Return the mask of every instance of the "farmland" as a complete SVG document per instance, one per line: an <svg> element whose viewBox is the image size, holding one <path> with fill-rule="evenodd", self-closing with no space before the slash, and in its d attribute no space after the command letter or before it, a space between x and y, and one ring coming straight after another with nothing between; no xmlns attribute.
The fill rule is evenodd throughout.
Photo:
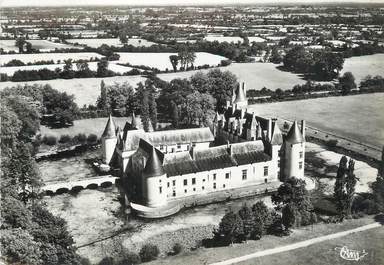
<svg viewBox="0 0 384 265"><path fill-rule="evenodd" d="M248 111L253 111L258 115L291 119L306 119L309 125L344 136L381 147L384 141L384 114L382 108L384 105L384 93L376 93L374 94L369 94L340 97L332 97L294 101L281 102L277 103L259 104L248 106Z"/></svg>
<svg viewBox="0 0 384 265"><path fill-rule="evenodd" d="M61 49L76 48L72 45L64 44L60 43L57 43L46 40L27 40L32 44L32 48L39 50L42 52L52 51L56 49ZM0 49L2 49L5 51L13 51L18 52L18 48L15 44L15 40L1 40L0 43Z"/></svg>
<svg viewBox="0 0 384 265"><path fill-rule="evenodd" d="M241 37L235 37L219 36L211 35L204 38L207 41L212 41L210 42L216 41L221 42L225 42L232 43L230 42L236 43L241 42L242 44L243 40Z"/></svg>
<svg viewBox="0 0 384 265"><path fill-rule="evenodd" d="M349 58L345 60L344 67L342 73L350 71L355 77L357 85L365 76L369 75L373 76L378 75L384 76L384 54L374 54L376 55L371 55L355 57Z"/></svg>
<svg viewBox="0 0 384 265"><path fill-rule="evenodd" d="M28 54L4 54L0 55L0 64L8 63L10 61L14 59L22 61L24 63L33 63L37 61L40 61L45 60L43 61L54 60L55 62L59 61L62 61L67 59L78 60L82 59L83 60L90 60L91 58L95 59L96 58L102 58L103 56L99 54L91 52L86 52L82 53L50 53Z"/></svg>
<svg viewBox="0 0 384 265"><path fill-rule="evenodd" d="M69 79L58 79L46 81L42 80L38 81L20 82L0 82L0 89L20 85L29 84L27 85L40 84L42 85L49 84L54 88L62 92L75 95L75 101L80 107L86 104L95 104L97 99L100 94L100 84L103 79L106 85L111 85L115 83L119 83L128 82L131 86L136 87L137 83L142 82L146 80L143 76L116 76L114 77L102 78L91 78Z"/></svg>
<svg viewBox="0 0 384 265"><path fill-rule="evenodd" d="M75 44L76 42L80 45L86 45L93 48L97 48L103 44L105 44L109 46L114 46L118 47L123 46L119 39L117 38L105 38L101 39L93 38L91 39L68 39L67 42ZM148 41L144 39L143 39L132 38L128 39L127 45L132 45L136 47L141 46L148 47L152 45L157 44L156 43Z"/></svg>
<svg viewBox="0 0 384 265"><path fill-rule="evenodd" d="M8 75L8 76L12 76L16 71L21 70L39 70L45 68L49 69L50 70L54 70L57 68L63 69L64 64L50 64L48 65L33 65L23 66L7 67L3 67L0 69L0 73L4 73ZM125 66L119 65L113 62L110 62L108 68L108 69L113 71L113 72L122 74L129 71L133 69L132 67ZM88 65L90 70L95 71L97 70L97 62L89 62ZM74 66L75 71L76 70L76 66Z"/></svg>
<svg viewBox="0 0 384 265"><path fill-rule="evenodd" d="M169 58L170 55L176 55L176 53L118 53L120 57L119 63L129 63L132 65L143 65L156 68L160 70L173 70L172 65ZM195 61L193 66L200 66L205 65L216 66L220 64L221 60L225 60L228 58L221 56L203 52L197 52Z"/></svg>

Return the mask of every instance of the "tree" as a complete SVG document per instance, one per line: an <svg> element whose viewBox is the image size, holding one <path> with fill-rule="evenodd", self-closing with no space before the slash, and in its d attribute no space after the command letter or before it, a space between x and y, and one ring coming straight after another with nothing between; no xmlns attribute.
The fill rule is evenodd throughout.
<svg viewBox="0 0 384 265"><path fill-rule="evenodd" d="M143 94L143 99L142 99L140 111L141 115L140 115L143 126L144 131L148 132L149 130L149 121L150 119L149 114L150 116L149 109L149 100L148 91L144 91Z"/></svg>
<svg viewBox="0 0 384 265"><path fill-rule="evenodd" d="M134 91L132 87L126 82L122 83L116 83L106 88L106 105L105 109L113 112L114 115L121 116L127 115L131 113L134 109Z"/></svg>
<svg viewBox="0 0 384 265"><path fill-rule="evenodd" d="M223 240L226 242L233 244L234 242L241 241L244 235L243 222L239 214L235 213L232 210L224 215L219 224L219 226L218 230L214 232L216 237L219 239Z"/></svg>
<svg viewBox="0 0 384 265"><path fill-rule="evenodd" d="M194 90L196 90L201 93L209 93L211 89L211 85L210 83L211 81L209 77L204 73L200 71L191 76L190 78L190 82Z"/></svg>
<svg viewBox="0 0 384 265"><path fill-rule="evenodd" d="M106 86L104 82L104 80L102 80L100 84L100 95L97 100L96 104L99 109L106 110L107 108L107 90Z"/></svg>
<svg viewBox="0 0 384 265"><path fill-rule="evenodd" d="M334 78L338 77L339 73L342 69L343 68L344 60L343 56L340 53L336 54L332 52L325 51L321 51L319 52L315 52L314 55L314 60L315 62L313 67L314 69L315 74L322 80L331 80Z"/></svg>
<svg viewBox="0 0 384 265"><path fill-rule="evenodd" d="M125 31L120 31L119 35L119 39L122 44L126 44L128 43L128 39L127 34Z"/></svg>
<svg viewBox="0 0 384 265"><path fill-rule="evenodd" d="M254 214L250 208L246 205L243 205L239 211L238 213L243 222L243 227L244 235L245 239L248 239L252 237L254 238L256 233L255 234L255 229L257 229L255 220L254 215Z"/></svg>
<svg viewBox="0 0 384 265"><path fill-rule="evenodd" d="M171 100L172 116L172 125L174 128L178 128L179 122L179 116L178 111L179 113L177 105L172 101Z"/></svg>
<svg viewBox="0 0 384 265"><path fill-rule="evenodd" d="M16 145L18 141L19 134L23 125L22 124L17 115L13 110L6 105L4 101L0 101L0 106L1 128L1 140L0 144L1 148L1 153L2 157L7 155Z"/></svg>
<svg viewBox="0 0 384 265"><path fill-rule="evenodd" d="M19 51L19 53L24 53L24 46L26 43L26 41L24 37L21 37L17 38L15 42L15 46L18 47Z"/></svg>
<svg viewBox="0 0 384 265"><path fill-rule="evenodd" d="M376 205L378 211L380 212L384 212L384 148L383 146L382 154L382 158L380 162L378 170L378 174L375 182L372 183L373 198Z"/></svg>
<svg viewBox="0 0 384 265"><path fill-rule="evenodd" d="M299 214L297 210L295 205L293 203L289 203L283 207L282 210L282 223L284 226L286 230L288 230L295 225L297 218L297 217Z"/></svg>
<svg viewBox="0 0 384 265"><path fill-rule="evenodd" d="M355 188L356 182L356 178L354 174L354 162L351 158L348 163L348 160L344 155L340 160L340 161L337 173L336 180L334 188L334 198L337 210L342 218L351 214L351 209Z"/></svg>
<svg viewBox="0 0 384 265"><path fill-rule="evenodd" d="M237 88L238 83L235 75L228 71L223 72L219 69L213 69L208 72L208 77L210 81L210 89L209 93L216 99L216 110L221 111L226 104L226 100L231 100L233 90Z"/></svg>
<svg viewBox="0 0 384 265"><path fill-rule="evenodd" d="M202 94L196 91L187 96L182 106L181 113L182 111L182 120L187 124L192 125L207 126L211 123L211 119L214 117L215 111L214 112L216 102L214 98L208 93Z"/></svg>
<svg viewBox="0 0 384 265"><path fill-rule="evenodd" d="M355 78L351 72L345 72L343 76L339 78L339 85L341 90L344 95L348 94L351 90L356 88Z"/></svg>
<svg viewBox="0 0 384 265"><path fill-rule="evenodd" d="M270 62L274 63L275 64L279 64L283 61L283 57L280 53L277 46L274 46L272 49L270 58Z"/></svg>
<svg viewBox="0 0 384 265"><path fill-rule="evenodd" d="M100 77L104 77L109 76L110 73L109 72L108 68L109 62L105 59L100 60L97 64L97 76Z"/></svg>
<svg viewBox="0 0 384 265"><path fill-rule="evenodd" d="M145 244L141 249L139 253L141 260L141 261L146 262L153 260L155 260L159 254L159 250L157 246L152 244Z"/></svg>
<svg viewBox="0 0 384 265"><path fill-rule="evenodd" d="M174 72L178 71L177 70L177 66L179 62L179 57L176 55L170 55L169 58L173 68Z"/></svg>

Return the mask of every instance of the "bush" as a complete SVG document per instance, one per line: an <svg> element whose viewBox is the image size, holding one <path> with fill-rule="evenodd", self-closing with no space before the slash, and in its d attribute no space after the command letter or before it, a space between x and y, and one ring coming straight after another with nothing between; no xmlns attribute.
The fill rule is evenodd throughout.
<svg viewBox="0 0 384 265"><path fill-rule="evenodd" d="M93 134L89 134L87 138L87 142L90 143L95 143L96 142L98 138L97 135Z"/></svg>
<svg viewBox="0 0 384 265"><path fill-rule="evenodd" d="M85 134L81 133L80 132L77 136L78 141L81 143L85 143L87 140L87 138Z"/></svg>
<svg viewBox="0 0 384 265"><path fill-rule="evenodd" d="M61 135L60 140L59 138L59 143L66 143L70 142L71 138L69 135Z"/></svg>
<svg viewBox="0 0 384 265"><path fill-rule="evenodd" d="M159 254L159 250L157 246L152 244L145 244L141 249L139 254L141 259L143 262L147 262L153 260L155 260Z"/></svg>
<svg viewBox="0 0 384 265"><path fill-rule="evenodd" d="M176 255L182 252L183 248L181 244L179 243L177 243L173 246L172 251L173 249L173 254Z"/></svg>
<svg viewBox="0 0 384 265"><path fill-rule="evenodd" d="M141 262L140 256L138 254L131 252L129 252L124 254L122 259L116 264L119 265L131 265L140 264Z"/></svg>
<svg viewBox="0 0 384 265"><path fill-rule="evenodd" d="M106 257L102 259L98 264L99 265L114 265L115 263L114 264L114 259L111 257Z"/></svg>
<svg viewBox="0 0 384 265"><path fill-rule="evenodd" d="M57 142L57 138L54 136L44 136L42 142L47 145L52 146L56 144Z"/></svg>
<svg viewBox="0 0 384 265"><path fill-rule="evenodd" d="M330 147L336 147L338 143L338 140L332 139L333 140L328 140L326 143L327 146Z"/></svg>
<svg viewBox="0 0 384 265"><path fill-rule="evenodd" d="M221 66L225 66L223 67L230 65L231 64L231 60L221 60Z"/></svg>

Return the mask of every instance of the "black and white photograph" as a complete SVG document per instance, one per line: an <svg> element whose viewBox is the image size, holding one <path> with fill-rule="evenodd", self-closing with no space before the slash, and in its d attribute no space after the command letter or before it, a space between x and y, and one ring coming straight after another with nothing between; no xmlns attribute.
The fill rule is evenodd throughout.
<svg viewBox="0 0 384 265"><path fill-rule="evenodd" d="M384 0L60 0L0 0L0 265L356 265L384 265Z"/></svg>

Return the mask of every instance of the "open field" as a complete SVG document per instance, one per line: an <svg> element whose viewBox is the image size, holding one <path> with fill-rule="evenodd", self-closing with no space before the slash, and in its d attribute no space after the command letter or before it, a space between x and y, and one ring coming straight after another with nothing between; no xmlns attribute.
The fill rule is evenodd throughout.
<svg viewBox="0 0 384 265"><path fill-rule="evenodd" d="M44 85L49 84L55 89L59 90L60 92L64 92L75 95L75 101L80 107L86 104L95 104L97 99L100 94L100 84L103 79L106 85L111 85L115 83L119 83L128 82L134 89L138 82L144 82L146 78L139 76L114 76L116 77L100 78L91 78L69 79L58 79L46 81L45 80L22 82L0 82L0 90L6 87L10 87L27 84L29 85L38 84Z"/></svg>
<svg viewBox="0 0 384 265"><path fill-rule="evenodd" d="M204 40L212 42L215 41L221 42L225 42L232 43L230 42L236 43L241 42L242 44L243 40L241 37L219 36L211 35L208 35L208 36L204 38Z"/></svg>
<svg viewBox="0 0 384 265"><path fill-rule="evenodd" d="M254 36L252 37L248 37L250 43L255 42L266 42L266 39L260 37Z"/></svg>
<svg viewBox="0 0 384 265"><path fill-rule="evenodd" d="M374 94L368 94L339 97L332 97L284 102L261 104L255 104L248 107L248 111L254 111L256 115L285 118L291 120L298 119L296 120L305 119L309 125L331 132L380 147L384 144L384 114L383 110L384 102L384 93L376 93Z"/></svg>
<svg viewBox="0 0 384 265"><path fill-rule="evenodd" d="M35 65L21 66L5 67L1 67L0 69L0 73L4 73L8 75L8 76L12 76L16 71L21 70L38 70L46 68L50 70L54 70L57 68L63 69L64 64L51 64L47 65ZM108 69L114 71L114 72L122 74L129 71L133 69L132 67L125 66L119 65L113 62L109 62ZM89 62L88 65L90 70L95 71L97 71L97 62ZM74 63L73 68L75 70L77 70L76 66Z"/></svg>
<svg viewBox="0 0 384 265"><path fill-rule="evenodd" d="M348 235L347 236L327 241L306 247L282 253L277 254L254 259L245 262L237 263L240 265L246 265L263 264L276 265L280 264L283 259L285 264L306 265L324 265L333 264L348 265L355 261L344 260L340 256L340 249L344 246L351 250L356 250L361 253L364 249L367 255L356 262L363 265L377 265L384 264L384 250L383 245L384 231L383 227L377 228Z"/></svg>
<svg viewBox="0 0 384 265"><path fill-rule="evenodd" d="M58 137L62 135L67 135L74 136L80 133L83 133L87 135L94 134L100 137L104 130L108 118L97 118L93 119L89 119L75 120L73 126L67 128L51 129L45 126L40 126L40 133L43 135L50 135ZM129 120L125 117L113 117L116 126L120 126L120 128L124 128L125 123Z"/></svg>
<svg viewBox="0 0 384 265"><path fill-rule="evenodd" d="M276 64L268 63L233 63L226 67L220 67L221 70L224 71L228 70L237 76L238 80L246 82L247 89L255 89L260 90L265 86L266 88L274 90L280 88L284 90L291 89L294 85L299 84L305 83L305 80L301 79L299 75L288 72L281 71L276 68L277 66ZM170 81L175 78L188 78L192 75L198 71L189 71L187 72L182 72L163 74L159 74L158 77L166 81ZM200 71L206 72L210 71L208 69Z"/></svg>
<svg viewBox="0 0 384 265"><path fill-rule="evenodd" d="M109 45L110 46L114 46L118 47L123 46L119 39L120 38L104 38L100 39L96 38L91 38L93 39L68 39L67 42L75 44L76 43L80 44L81 45L86 45L90 47L97 48L103 44ZM156 43L148 41L144 39L130 38L132 39L128 39L127 45L132 45L137 47L142 46L148 47L152 45L157 44Z"/></svg>
<svg viewBox="0 0 384 265"><path fill-rule="evenodd" d="M378 75L384 76L384 54L376 54L372 55L348 58L345 60L344 67L340 74L347 72L352 72L355 77L356 81L355 81L358 86L360 82L365 76L369 75L373 76Z"/></svg>
<svg viewBox="0 0 384 265"><path fill-rule="evenodd" d="M169 58L170 55L178 55L175 53L117 53L121 56L119 62L124 63L129 63L132 65L144 65L157 68L160 70L166 70L167 68L171 71L173 68ZM197 52L195 61L194 66L199 66L207 64L211 66L216 66L220 64L221 60L225 60L228 58L221 56L203 52ZM180 67L180 64L177 66Z"/></svg>
<svg viewBox="0 0 384 265"><path fill-rule="evenodd" d="M62 49L75 48L75 46L66 44L52 42L47 40L26 40L32 44L32 48L40 50L41 52L52 51L56 49ZM18 52L18 48L15 44L15 40L0 40L0 48L4 49L4 51L13 51Z"/></svg>
<svg viewBox="0 0 384 265"><path fill-rule="evenodd" d="M82 53L50 53L28 54L4 54L0 55L0 65L7 63L12 60L15 59L19 60L25 63L31 63L44 60L45 61L50 60L54 60L56 63L59 59L62 63L62 61L67 59L78 60L82 59L85 60L89 60L92 58L102 58L103 56L99 54L91 52L86 52Z"/></svg>

